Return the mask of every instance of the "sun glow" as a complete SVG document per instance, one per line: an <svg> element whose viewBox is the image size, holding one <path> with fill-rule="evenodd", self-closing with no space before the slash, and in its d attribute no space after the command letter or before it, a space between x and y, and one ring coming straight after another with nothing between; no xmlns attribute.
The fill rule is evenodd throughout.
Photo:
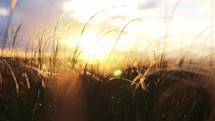
<svg viewBox="0 0 215 121"><path fill-rule="evenodd" d="M80 56L86 60L91 63L95 63L97 61L103 61L105 56L105 50L102 46L102 45L98 43L94 37L90 35L86 35L86 39L85 37L80 44L80 47L83 52L82 56Z"/></svg>
<svg viewBox="0 0 215 121"><path fill-rule="evenodd" d="M74 48L78 44L79 47L81 52L80 57L80 58L89 63L94 64L98 62L104 61L105 60L105 56L106 48L101 44L103 43L97 40L97 36L96 32L86 32L85 34L81 36L80 40L73 41L69 41L67 42L67 46L70 47Z"/></svg>
<svg viewBox="0 0 215 121"><path fill-rule="evenodd" d="M185 14L180 14L186 11L183 9L189 10L186 6L186 2L180 4L177 9L174 15L170 16L172 11L172 6L176 4L174 2L169 4L169 8L166 8L165 2L150 2L147 0L133 0L135 1L127 0L111 1L94 0L90 1L76 0L69 0L63 3L62 9L65 11L72 11L67 15L74 20L75 18L73 35L78 35L77 38L69 39L75 41L69 41L67 46L74 47L78 43L80 48L81 54L82 59L93 63L97 61L103 61L110 56L112 58L117 58L115 52L126 52L129 50L135 51L154 52L160 53L163 51L183 50L190 47L190 43L198 36L201 31L205 29L208 25L208 21L203 19L211 16L205 16L202 11L206 12L207 8L206 6L198 6L201 4L195 4L200 8L196 8L202 16L198 16L194 12L192 16L189 12ZM78 37L80 33L74 33L74 31L82 32L79 27L83 27L83 26L88 23L87 30L82 36L81 34L80 42L78 42L79 38ZM98 42L97 35L101 33L105 36L109 36L108 42L107 40L101 40L105 42ZM202 19L201 21L193 21L192 17ZM206 38L206 34L201 34L202 38ZM97 30L91 30L94 26ZM199 44L199 42L203 40L197 39L200 41L195 43ZM185 40L190 42L182 42ZM211 45L207 44L207 48ZM121 30L124 33L120 34ZM180 52L180 54L184 52L183 51ZM207 53L209 51L204 51Z"/></svg>

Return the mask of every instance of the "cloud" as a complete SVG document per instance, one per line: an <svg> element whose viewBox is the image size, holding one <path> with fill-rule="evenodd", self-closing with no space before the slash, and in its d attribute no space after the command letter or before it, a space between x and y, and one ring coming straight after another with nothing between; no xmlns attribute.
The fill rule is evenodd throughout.
<svg viewBox="0 0 215 121"><path fill-rule="evenodd" d="M0 16L7 16L9 14L9 10L7 10L7 9L2 7L1 9L0 7Z"/></svg>
<svg viewBox="0 0 215 121"><path fill-rule="evenodd" d="M158 6L160 2L157 0L149 0L145 2L139 4L138 7L140 9L145 9L154 8Z"/></svg>

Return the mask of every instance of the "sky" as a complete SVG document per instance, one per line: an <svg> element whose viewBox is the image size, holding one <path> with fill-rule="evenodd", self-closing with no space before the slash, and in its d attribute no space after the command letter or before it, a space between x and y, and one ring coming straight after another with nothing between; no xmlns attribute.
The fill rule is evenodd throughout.
<svg viewBox="0 0 215 121"><path fill-rule="evenodd" d="M100 37L103 42L99 49L109 46L109 49L117 48L128 49L132 51L132 49L142 49L151 48L147 51L151 52L160 49L166 49L170 52L176 51L186 51L191 48L197 53L207 54L211 53L210 47L214 47L215 43L213 35L215 19L214 17L215 1L211 0L132 0L17 0L17 2L12 19L11 26L12 29L22 24L22 26L17 39L23 42L19 44L20 48L24 48L28 39L35 30L43 26L56 24L62 13L66 13L65 22L69 20L73 22L72 34L75 35L67 43L74 44L73 40L77 40L81 32L80 32L83 27L94 14L96 16L89 22L90 26L82 36L83 43L81 47L86 48L89 43L95 43L94 41L86 42L86 38L92 40L97 38L99 33L103 33ZM0 0L0 39L2 41L5 30L10 8L11 0ZM128 24L124 30L124 33L118 39L119 33L127 23ZM88 49L86 51L98 51L96 50ZM91 46L89 48L95 48L97 47ZM114 33L114 30L119 31ZM199 50L205 50L203 51L197 51ZM116 45L116 40L118 40ZM96 54L101 56L101 54Z"/></svg>

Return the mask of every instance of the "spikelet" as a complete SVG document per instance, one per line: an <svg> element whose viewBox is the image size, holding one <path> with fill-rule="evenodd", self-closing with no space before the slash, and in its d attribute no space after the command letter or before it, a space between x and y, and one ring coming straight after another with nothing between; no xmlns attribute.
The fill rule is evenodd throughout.
<svg viewBox="0 0 215 121"><path fill-rule="evenodd" d="M11 9L13 10L16 6L16 4L17 0L12 0L12 2L10 8Z"/></svg>

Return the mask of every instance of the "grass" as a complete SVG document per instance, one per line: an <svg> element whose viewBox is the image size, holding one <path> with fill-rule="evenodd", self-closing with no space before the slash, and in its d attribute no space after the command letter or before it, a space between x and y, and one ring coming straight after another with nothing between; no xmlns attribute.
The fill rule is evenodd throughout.
<svg viewBox="0 0 215 121"><path fill-rule="evenodd" d="M148 53L147 48L152 48L151 44L141 49L145 51L138 55L139 60L114 59L114 53L121 47L117 45L123 34L132 34L125 30L131 23L140 19L148 19L146 18L138 18L131 20L119 29L103 30L99 34L102 38L107 34L111 32L116 32L113 38L116 39L110 53L106 54L107 58L104 63L104 66L97 64L91 64L80 58L82 51L80 48L80 42L83 35L90 28L90 24L97 15L103 12L117 7L107 8L91 16L81 30L78 42L71 50L67 48L64 42L68 42L69 36L72 26L72 21L67 22L64 18L66 14L62 15L54 26L45 26L40 28L33 33L26 44L25 51L20 55L15 52L17 48L10 48L3 52L0 62L0 121L44 121L48 120L55 121L161 121L186 121L193 120L197 121L214 120L214 93L215 89L214 80L213 53L199 60L195 58L189 58L189 49L184 53L182 53L182 57L175 57L167 51L163 52L155 51ZM17 29L14 39L9 45L17 45L16 37L21 25ZM168 37L167 33L159 39L164 40ZM195 37L198 39L205 30ZM9 56L10 51L14 52ZM116 69L117 73L113 74Z"/></svg>
<svg viewBox="0 0 215 121"><path fill-rule="evenodd" d="M85 121L87 120L92 121L96 120L103 121L113 121L126 120L130 121L145 120L153 120L151 121L164 120L168 121L171 120L195 120L200 121L213 118L214 74L213 68L205 66L203 67L197 64L186 64L185 62L179 61L178 65L167 67L160 66L160 61L164 61L161 58L150 65L141 65L135 62L134 66L128 66L124 69L122 68L122 73L118 75L108 75L104 77L96 71L94 66L86 65L82 73L79 71L71 68L67 68L57 67L59 73L52 73L38 68L40 63L34 65L31 65L32 62L25 63L24 59L16 58L14 59L5 59L1 60L1 92L0 96L1 108L1 120L8 120L25 121L36 120L40 121L47 120L62 120L67 121L74 120Z"/></svg>

